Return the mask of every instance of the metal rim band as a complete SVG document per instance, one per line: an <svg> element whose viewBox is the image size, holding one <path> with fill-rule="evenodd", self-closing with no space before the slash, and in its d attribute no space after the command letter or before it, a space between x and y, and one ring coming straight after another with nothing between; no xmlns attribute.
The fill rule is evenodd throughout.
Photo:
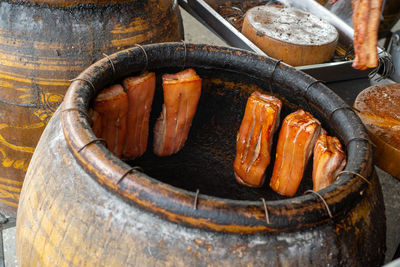
<svg viewBox="0 0 400 267"><path fill-rule="evenodd" d="M193 205L193 209L196 210L197 210L198 200L198 198L200 191L198 188L196 191L194 202Z"/></svg>
<svg viewBox="0 0 400 267"><path fill-rule="evenodd" d="M107 54L103 53L103 57L104 55L109 61L113 71L113 78L116 74L116 70L114 64L112 60Z"/></svg>
<svg viewBox="0 0 400 267"><path fill-rule="evenodd" d="M135 44L135 47L139 47L143 52L145 56L146 60L146 63L144 68L143 71L146 71L148 67L149 59L148 61L148 56L146 50L139 44Z"/></svg>
<svg viewBox="0 0 400 267"><path fill-rule="evenodd" d="M120 184L125 177L134 170L144 172L144 171L141 167L137 166L133 167L126 171L117 182L116 184L118 184L116 185Z"/></svg>
<svg viewBox="0 0 400 267"><path fill-rule="evenodd" d="M83 81L88 83L91 87L93 91L92 93L93 93L97 90L96 89L92 82L83 78L75 78L68 81L72 83L76 81Z"/></svg>
<svg viewBox="0 0 400 267"><path fill-rule="evenodd" d="M262 201L265 213L265 217L267 224L271 224L270 223L269 215L266 202L264 198L260 198L261 202Z"/></svg>
<svg viewBox="0 0 400 267"><path fill-rule="evenodd" d="M310 193L312 193L318 196L322 201L325 206L326 209L330 218L333 218L331 211L329 207L329 206L324 198L317 192L313 190L307 190L306 189L305 194Z"/></svg>
<svg viewBox="0 0 400 267"><path fill-rule="evenodd" d="M339 177L342 174L351 174L355 175L359 177L363 180L370 185L371 185L371 182L366 178L360 174L356 172L352 171L344 170L342 171L341 171L336 175L335 179Z"/></svg>
<svg viewBox="0 0 400 267"><path fill-rule="evenodd" d="M94 143L101 142L103 142L105 145L107 149L108 146L106 140L101 138L97 138L93 140L92 140L86 144L77 151L79 153L85 148L90 145Z"/></svg>
<svg viewBox="0 0 400 267"><path fill-rule="evenodd" d="M93 120L89 114L85 111L82 110L78 108L68 108L61 110L61 112L74 111L76 111L80 113L85 116L91 125L93 125Z"/></svg>
<svg viewBox="0 0 400 267"><path fill-rule="evenodd" d="M280 59L276 61L273 67L273 69L271 73L271 75L269 79L269 87L270 93L273 93L272 86L273 76L275 72L275 71L280 63L282 62L282 59Z"/></svg>

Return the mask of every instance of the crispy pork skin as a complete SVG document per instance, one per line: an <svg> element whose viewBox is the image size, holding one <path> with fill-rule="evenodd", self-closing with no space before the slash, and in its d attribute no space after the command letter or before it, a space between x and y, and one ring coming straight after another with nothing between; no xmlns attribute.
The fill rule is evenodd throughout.
<svg viewBox="0 0 400 267"><path fill-rule="evenodd" d="M270 183L270 187L276 192L282 195L290 197L295 195L302 179L307 162L313 151L314 146L320 133L320 122L309 113L302 110L299 110L288 115L283 121L279 136L277 147L275 163L272 176Z"/></svg>
<svg viewBox="0 0 400 267"><path fill-rule="evenodd" d="M148 139L149 121L150 113L156 85L156 75L152 72L145 72L138 76L125 78L123 82L123 85L127 93L129 106L128 108L127 121L127 134L123 154L125 158L133 159L142 155L146 151Z"/></svg>
<svg viewBox="0 0 400 267"><path fill-rule="evenodd" d="M270 154L273 136L279 124L279 120L282 104L280 100L272 96L262 94L256 91L248 99L243 119L237 136L236 149L236 155L233 166L236 179L240 184L252 187L259 187L263 185L265 177L265 171L270 162L271 156Z"/></svg>
<svg viewBox="0 0 400 267"><path fill-rule="evenodd" d="M201 94L201 79L192 68L190 68L175 74L166 74L162 76L163 84L163 88L164 102L161 114L157 120L154 129L154 153L159 156L167 156L178 152L184 145L187 139L190 128L197 109L197 105Z"/></svg>
<svg viewBox="0 0 400 267"><path fill-rule="evenodd" d="M121 85L117 84L109 87L100 92L94 102L94 109L100 114L101 120L101 136L98 137L105 138L109 150L118 157L122 156L126 134L126 123L128 108L128 97Z"/></svg>
<svg viewBox="0 0 400 267"><path fill-rule="evenodd" d="M364 70L368 68L378 67L378 56L377 52L378 38L378 31L382 6L382 0L352 0L353 16L353 24L354 32L353 43L355 55L355 58L353 62L353 67L357 69Z"/></svg>
<svg viewBox="0 0 400 267"><path fill-rule="evenodd" d="M346 156L342 148L340 141L335 137L328 136L325 130L322 130L320 136L319 136L314 148L313 167L312 180L313 178L313 190L316 191L320 190L328 186L333 183L338 173L345 167L346 163Z"/></svg>

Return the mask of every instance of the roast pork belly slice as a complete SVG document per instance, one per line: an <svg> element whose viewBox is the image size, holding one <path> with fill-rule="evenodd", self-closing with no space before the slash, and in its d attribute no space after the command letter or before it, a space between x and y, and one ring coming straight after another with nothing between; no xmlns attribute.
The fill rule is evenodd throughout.
<svg viewBox="0 0 400 267"><path fill-rule="evenodd" d="M236 149L236 155L233 166L236 179L240 184L252 187L259 187L263 185L265 177L265 171L270 163L271 157L270 152L274 134L279 124L279 120L282 104L280 100L272 96L262 94L256 91L248 99L243 119L237 136Z"/></svg>
<svg viewBox="0 0 400 267"><path fill-rule="evenodd" d="M320 136L319 136L314 148L313 167L312 180L313 178L313 190L316 191L320 190L328 186L333 183L338 173L343 170L346 164L346 156L342 148L340 141L335 137L328 136L325 130L322 130Z"/></svg>
<svg viewBox="0 0 400 267"><path fill-rule="evenodd" d="M126 123L128 108L128 97L121 85L117 84L109 87L100 92L94 102L94 110L99 113L101 118L101 135L100 137L106 140L109 150L118 157L121 157L124 145L126 134Z"/></svg>
<svg viewBox="0 0 400 267"><path fill-rule="evenodd" d="M304 170L311 155L315 144L319 136L321 127L320 122L309 113L302 110L299 110L288 115L283 121L279 136L277 147L275 163L272 176L270 183L270 187L276 192L282 195L290 197L295 195L302 179Z"/></svg>
<svg viewBox="0 0 400 267"><path fill-rule="evenodd" d="M199 99L201 95L201 79L196 73L194 69L190 68L175 74L165 74L162 76L164 101L161 114L157 120L154 129L154 153L159 156L167 156L178 152L184 145L187 139L192 122L196 112Z"/></svg>
<svg viewBox="0 0 400 267"><path fill-rule="evenodd" d="M146 151L148 139L149 124L149 120L156 84L156 76L154 72L145 72L140 75L133 77L129 77L123 80L123 85L127 93L129 106L128 105L127 122L127 134L123 154L124 158L133 159L139 157Z"/></svg>

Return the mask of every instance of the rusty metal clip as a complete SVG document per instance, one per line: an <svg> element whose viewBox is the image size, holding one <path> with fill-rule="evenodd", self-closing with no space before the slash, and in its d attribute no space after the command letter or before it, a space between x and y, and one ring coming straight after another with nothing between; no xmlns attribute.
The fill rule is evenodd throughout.
<svg viewBox="0 0 400 267"><path fill-rule="evenodd" d="M146 60L146 62L145 66L143 70L143 72L147 70L148 64L149 62L147 53L144 48L140 45L139 44L135 44L135 46L140 48L143 52L145 56Z"/></svg>
<svg viewBox="0 0 400 267"><path fill-rule="evenodd" d="M269 215L266 202L264 198L260 198L260 199L263 203L263 205L265 213L265 217L267 224L271 224L270 223Z"/></svg>
<svg viewBox="0 0 400 267"><path fill-rule="evenodd" d="M91 144L99 142L103 142L105 145L107 149L108 146L106 140L101 138L97 138L93 140L92 140L79 149L78 152L79 153L85 148Z"/></svg>
<svg viewBox="0 0 400 267"><path fill-rule="evenodd" d="M86 82L90 85L93 90L92 94L93 93L97 90L96 89L92 82L83 78L75 78L68 81L72 83L76 81L82 81Z"/></svg>
<svg viewBox="0 0 400 267"><path fill-rule="evenodd" d="M273 76L275 72L275 71L278 66L282 61L282 59L280 59L275 62L275 63L269 79L269 87L270 93L273 93L272 86Z"/></svg>
<svg viewBox="0 0 400 267"><path fill-rule="evenodd" d="M318 196L322 201L325 206L326 209L330 218L333 218L331 211L329 207L329 206L324 198L317 192L313 190L307 190L306 189L305 194L310 193L312 193Z"/></svg>
<svg viewBox="0 0 400 267"><path fill-rule="evenodd" d="M107 58L109 61L111 65L113 72L113 76L114 78L116 74L116 70L114 64L112 60L109 56L110 55L108 55L104 53L103 52L103 56L107 57Z"/></svg>
<svg viewBox="0 0 400 267"><path fill-rule="evenodd" d="M142 172L144 172L144 171L141 167L137 166L130 168L129 170L125 172L117 182L116 185L120 184L125 177L134 170Z"/></svg>
<svg viewBox="0 0 400 267"><path fill-rule="evenodd" d="M198 198L200 190L198 189L197 188L194 201L193 205L193 209L196 210L197 210Z"/></svg>
<svg viewBox="0 0 400 267"><path fill-rule="evenodd" d="M93 121L90 115L86 112L78 108L67 108L62 110L61 111L61 112L72 111L76 111L80 113L86 117L89 122L90 125L94 124L93 123Z"/></svg>
<svg viewBox="0 0 400 267"><path fill-rule="evenodd" d="M356 172L352 171L345 170L341 171L336 175L335 179L339 177L342 174L346 174L344 173L351 174L355 175L359 177L363 180L370 185L371 185L371 182L366 178L360 174Z"/></svg>

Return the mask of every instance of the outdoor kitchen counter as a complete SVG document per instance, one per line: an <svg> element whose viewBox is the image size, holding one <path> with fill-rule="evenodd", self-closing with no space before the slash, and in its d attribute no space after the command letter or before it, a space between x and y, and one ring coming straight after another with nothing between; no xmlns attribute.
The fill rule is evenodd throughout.
<svg viewBox="0 0 400 267"><path fill-rule="evenodd" d="M389 174L377 168L377 172L381 183L385 202L387 225L387 249L385 262L390 262L400 242L400 181L393 177ZM193 43L204 43L216 45L228 46L226 42L225 42L209 29L184 10L181 8L185 34L185 41ZM348 104L352 106L354 100L359 92L368 87L377 84L377 81L366 79L356 79L354 80L329 83L326 85L330 88L344 99ZM389 80L385 80L378 83L394 83Z"/></svg>

